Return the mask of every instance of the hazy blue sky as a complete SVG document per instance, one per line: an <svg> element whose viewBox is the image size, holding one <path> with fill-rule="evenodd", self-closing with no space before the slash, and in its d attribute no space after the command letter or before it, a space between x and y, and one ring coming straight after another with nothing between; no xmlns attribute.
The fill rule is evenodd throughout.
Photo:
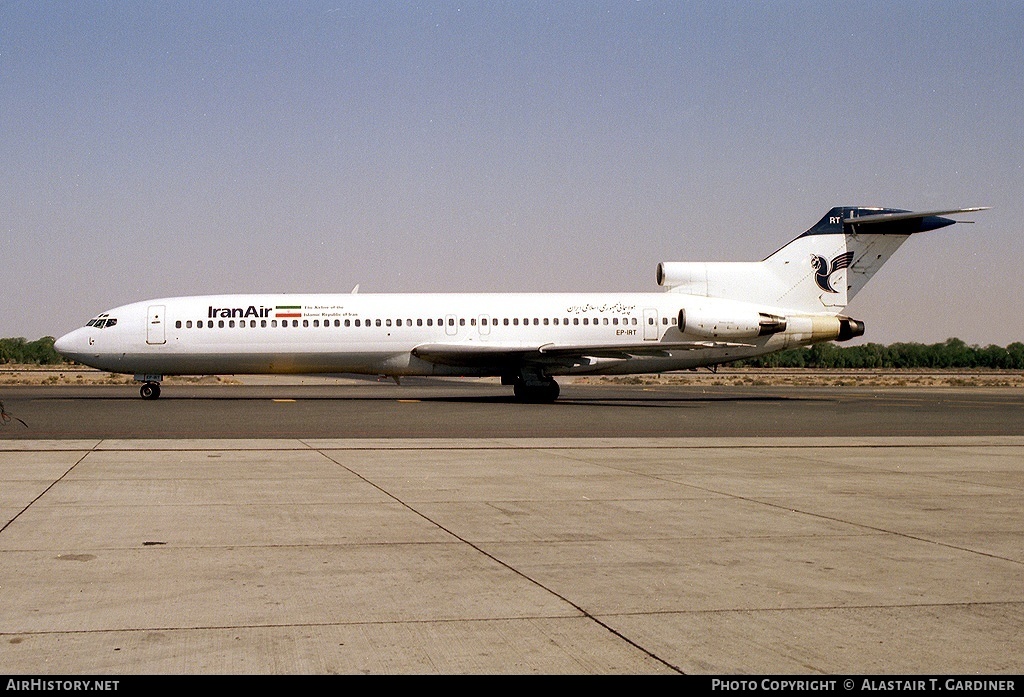
<svg viewBox="0 0 1024 697"><path fill-rule="evenodd" d="M655 290L655 265L662 260L759 260L806 229L834 205L875 205L914 209L988 205L974 223L912 237L848 309L867 324L867 341L940 341L953 335L980 345L1024 340L1024 2L379 2L128 2L0 0L0 336L61 335L110 307L153 297L230 292L347 292L358 282L362 292Z"/></svg>

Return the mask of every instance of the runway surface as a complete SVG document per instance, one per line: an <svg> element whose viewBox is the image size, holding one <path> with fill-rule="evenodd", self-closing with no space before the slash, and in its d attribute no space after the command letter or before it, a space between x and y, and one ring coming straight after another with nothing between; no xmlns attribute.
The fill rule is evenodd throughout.
<svg viewBox="0 0 1024 697"><path fill-rule="evenodd" d="M160 400L142 400L133 386L63 387L3 387L0 396L7 412L25 423L10 421L0 428L0 438L307 438L541 437L806 436L1024 435L1024 389L1002 388L711 387L564 386L563 395L555 404L527 405L515 403L508 388L491 383L440 381L426 384L294 385L166 386Z"/></svg>
<svg viewBox="0 0 1024 697"><path fill-rule="evenodd" d="M565 403L518 406L497 385L420 385L169 387L157 402L143 402L130 387L3 388L0 398L12 419L0 431L0 662L6 674L576 673L581 674L1020 674L1024 669L1024 439L1020 396L1013 390L565 387Z"/></svg>

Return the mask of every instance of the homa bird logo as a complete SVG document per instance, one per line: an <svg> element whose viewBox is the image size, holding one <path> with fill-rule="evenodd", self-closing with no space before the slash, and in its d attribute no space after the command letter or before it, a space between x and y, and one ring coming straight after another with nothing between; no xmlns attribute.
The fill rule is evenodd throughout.
<svg viewBox="0 0 1024 697"><path fill-rule="evenodd" d="M854 255L854 251L848 251L834 257L829 263L823 256L812 255L811 262L811 266L815 273L815 280L818 287L827 292L832 293L838 293L838 291L831 287L830 278L836 271L847 268L851 265Z"/></svg>

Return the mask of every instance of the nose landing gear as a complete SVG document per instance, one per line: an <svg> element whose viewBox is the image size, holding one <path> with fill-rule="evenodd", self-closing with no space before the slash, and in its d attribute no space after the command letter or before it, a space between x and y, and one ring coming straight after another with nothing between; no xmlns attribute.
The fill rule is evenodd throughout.
<svg viewBox="0 0 1024 697"><path fill-rule="evenodd" d="M161 392L160 383L162 379L162 375L134 375L135 380L143 383L140 389L140 394L143 399L151 400L159 398Z"/></svg>

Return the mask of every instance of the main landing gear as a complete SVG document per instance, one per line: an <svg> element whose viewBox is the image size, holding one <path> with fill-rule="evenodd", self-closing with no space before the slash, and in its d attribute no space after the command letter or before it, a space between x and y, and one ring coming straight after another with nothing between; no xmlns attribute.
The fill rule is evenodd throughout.
<svg viewBox="0 0 1024 697"><path fill-rule="evenodd" d="M559 395L560 389L557 382L537 370L525 369L513 377L503 379L503 384L513 384L515 398L520 402L531 403L550 403L555 401Z"/></svg>

